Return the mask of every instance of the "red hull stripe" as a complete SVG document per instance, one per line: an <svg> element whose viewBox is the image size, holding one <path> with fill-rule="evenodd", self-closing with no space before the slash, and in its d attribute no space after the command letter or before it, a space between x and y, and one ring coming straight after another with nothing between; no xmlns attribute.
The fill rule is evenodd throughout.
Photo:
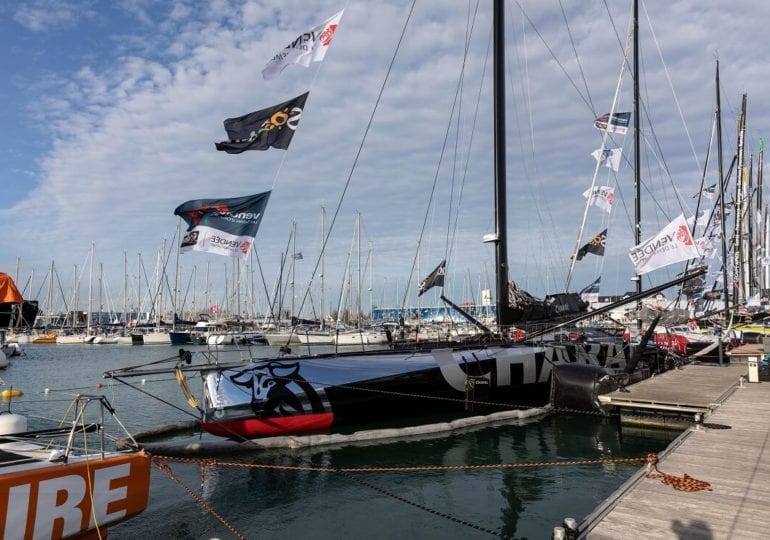
<svg viewBox="0 0 770 540"><path fill-rule="evenodd" d="M328 429L333 424L333 413L320 413L262 419L254 418L237 419L220 422L202 424L203 429L216 436L229 437L238 436L250 438L251 437L270 436L316 432Z"/></svg>

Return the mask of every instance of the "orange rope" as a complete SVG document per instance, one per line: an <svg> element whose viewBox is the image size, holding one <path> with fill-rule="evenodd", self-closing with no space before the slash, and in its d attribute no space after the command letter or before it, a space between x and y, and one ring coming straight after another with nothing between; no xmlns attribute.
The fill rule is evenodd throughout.
<svg viewBox="0 0 770 540"><path fill-rule="evenodd" d="M220 514L188 486L175 476L171 468L167 464L157 462L154 464L172 480L175 482L195 500L201 507L212 515L224 525L234 536L240 540L246 540L246 537L241 533Z"/></svg>
<svg viewBox="0 0 770 540"><path fill-rule="evenodd" d="M615 463L623 463L644 462L648 458L619 458L588 460L554 461L548 462L489 464L466 465L428 465L404 467L376 467L342 468L285 465L227 462L214 459L200 459L158 455L152 455L153 460L160 462L169 462L226 467L314 472L356 473L387 472L443 471L456 470L463 470L527 468L554 466L591 465Z"/></svg>
<svg viewBox="0 0 770 540"><path fill-rule="evenodd" d="M647 474L647 478L654 479L660 479L662 483L670 486L679 491L687 492L706 491L712 491L710 483L693 478L685 473L680 477L659 471L657 466L658 458L656 454L648 454L646 461L649 467L655 470Z"/></svg>

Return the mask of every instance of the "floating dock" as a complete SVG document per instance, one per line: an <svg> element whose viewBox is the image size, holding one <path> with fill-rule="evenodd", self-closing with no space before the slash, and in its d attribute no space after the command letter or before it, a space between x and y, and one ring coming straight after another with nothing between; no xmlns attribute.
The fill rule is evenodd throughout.
<svg viewBox="0 0 770 540"><path fill-rule="evenodd" d="M768 538L767 512L770 507L770 381L746 382L750 365L738 361L724 367L691 365L634 385L629 393L638 397L637 407L663 406L665 410L706 410L703 424L696 424L681 435L658 457L657 469L669 483L662 481L660 475L647 476L651 470L649 465L636 473L580 524L578 538L594 540L641 539L703 540ZM613 404L620 404L620 398L612 396Z"/></svg>
<svg viewBox="0 0 770 540"><path fill-rule="evenodd" d="M599 396L599 400L602 405L616 407L620 414L622 424L677 429L687 428L694 422L698 413L702 417L709 413L727 397L739 383L740 377L747 375L747 363L731 362L722 365L710 363L693 363L638 382L624 389Z"/></svg>

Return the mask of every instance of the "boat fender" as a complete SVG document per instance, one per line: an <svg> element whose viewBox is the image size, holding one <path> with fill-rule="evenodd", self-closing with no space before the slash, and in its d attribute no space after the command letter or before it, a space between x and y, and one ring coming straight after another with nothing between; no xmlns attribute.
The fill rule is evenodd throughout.
<svg viewBox="0 0 770 540"><path fill-rule="evenodd" d="M48 462L66 462L66 457L65 453L63 449L55 449L51 451L51 452L48 458Z"/></svg>
<svg viewBox="0 0 770 540"><path fill-rule="evenodd" d="M552 392L552 404L554 408L584 411L602 410L597 396L617 389L617 381L610 370L595 365L575 364L555 365L553 369Z"/></svg>
<svg viewBox="0 0 770 540"><path fill-rule="evenodd" d="M27 417L13 413L2 413L0 416L0 435L6 435L18 433L22 433L27 431Z"/></svg>
<svg viewBox="0 0 770 540"><path fill-rule="evenodd" d="M12 389L7 389L0 392L0 396L1 396L3 400L9 400L14 398L18 398L23 396L23 392L21 390L10 388Z"/></svg>

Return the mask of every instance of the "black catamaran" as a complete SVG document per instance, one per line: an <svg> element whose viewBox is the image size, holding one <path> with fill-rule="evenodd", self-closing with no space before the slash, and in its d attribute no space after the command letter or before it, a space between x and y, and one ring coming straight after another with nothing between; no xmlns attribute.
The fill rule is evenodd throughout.
<svg viewBox="0 0 770 540"><path fill-rule="evenodd" d="M403 349L301 356L283 355L277 358L255 358L245 362L198 364L188 351L182 350L173 367L165 367L156 363L106 372L104 376L120 380L175 371L188 401L199 411L202 428L222 437L247 438L326 431L355 421L402 420L434 412L464 414L468 409L490 411L526 406L542 406L548 403L554 368L566 364L587 366L591 376L610 373L609 369L623 370L629 352L620 344L538 346L515 343L509 338L510 328L527 314L512 303L509 288L506 222L504 4L503 0L494 0L493 33L494 67L495 234L487 240L495 243L497 330L487 330L485 344L443 345L439 348ZM202 378L202 395L198 400L187 384L187 376L196 373ZM532 302L529 317L539 308ZM541 319L547 318L548 310L543 310Z"/></svg>

